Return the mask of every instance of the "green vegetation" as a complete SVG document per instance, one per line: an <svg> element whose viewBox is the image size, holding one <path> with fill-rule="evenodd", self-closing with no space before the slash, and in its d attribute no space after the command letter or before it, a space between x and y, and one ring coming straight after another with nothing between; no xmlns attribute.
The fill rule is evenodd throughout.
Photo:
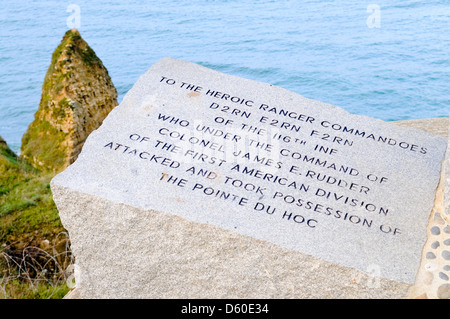
<svg viewBox="0 0 450 319"><path fill-rule="evenodd" d="M83 50L80 52L84 63L89 66L93 66L95 62L96 63L101 63L101 61L97 56L92 48L88 47L87 48Z"/></svg>
<svg viewBox="0 0 450 319"><path fill-rule="evenodd" d="M68 288L64 281L66 277L65 270L71 261L71 256L68 246L68 238L64 235L66 231L61 224L56 206L53 200L49 184L53 174L47 173L43 174L25 162L10 150L0 137L0 245L0 298L60 298L68 292ZM44 242L47 246L40 248Z"/></svg>
<svg viewBox="0 0 450 319"><path fill-rule="evenodd" d="M67 134L57 129L46 120L42 119L42 120L33 122L29 127L22 139L22 152L24 155L33 166L41 170L55 172L65 166L67 157L66 152L66 148L63 143L67 136ZM63 110L57 113L61 116L63 116Z"/></svg>
<svg viewBox="0 0 450 319"><path fill-rule="evenodd" d="M4 298L17 299L62 299L68 292L70 290L65 283L66 282L55 285L51 284L48 281L38 282L31 284L25 281L17 279L13 279L4 285L4 291L0 290L0 299Z"/></svg>

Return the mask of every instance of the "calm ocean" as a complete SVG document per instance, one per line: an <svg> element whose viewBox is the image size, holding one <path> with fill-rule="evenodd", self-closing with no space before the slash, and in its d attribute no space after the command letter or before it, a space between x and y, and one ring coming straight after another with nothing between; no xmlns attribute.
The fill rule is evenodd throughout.
<svg viewBox="0 0 450 319"><path fill-rule="evenodd" d="M393 1L324 1L320 0L292 1L239 1L235 0L173 1L24 1L2 0L0 11L0 134L17 153L20 148L21 138L34 116L40 100L41 86L53 52L67 29L77 25L83 37L96 52L106 66L119 93L119 102L135 82L153 63L166 56L191 61L223 72L277 85L311 98L339 106L352 113L361 114L389 121L394 120L448 116L450 109L450 4L448 0L432 1L397 0Z"/></svg>

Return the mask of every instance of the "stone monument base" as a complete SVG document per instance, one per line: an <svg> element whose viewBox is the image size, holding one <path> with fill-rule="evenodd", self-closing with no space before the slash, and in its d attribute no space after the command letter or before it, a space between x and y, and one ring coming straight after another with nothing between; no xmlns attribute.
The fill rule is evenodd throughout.
<svg viewBox="0 0 450 319"><path fill-rule="evenodd" d="M225 74L191 62L164 57L141 76L119 105L110 112L100 127L89 135L77 160L65 170L53 178L50 184L63 226L67 229L76 263L73 267L76 286L82 298L210 299L296 299L381 298L388 299L413 297L443 298L448 294L449 256L447 181L445 156L449 139L418 129L424 123L412 121L416 128L404 127L369 117L349 113L340 107L310 99L273 85ZM435 131L439 119L426 126ZM442 189L436 193L441 179Z"/></svg>
<svg viewBox="0 0 450 319"><path fill-rule="evenodd" d="M375 277L355 269L334 264L309 255L283 248L269 242L263 241L222 229L216 226L196 223L155 211L147 211L148 216L122 221L120 227L140 230L128 238L121 238L105 247L102 242L97 243L99 248L93 249L96 245L84 248L92 250L83 254L98 254L98 269L92 271L91 276L101 276L110 277L109 287L89 287L89 298L103 298L94 289L117 291L117 297L134 298L134 291L149 298L355 298L359 299L374 298L450 298L450 287L448 277L450 270L442 271L447 262L435 254L450 236L445 230L449 228L449 217L445 214L444 193L446 188L444 174L449 174L443 169L433 211L429 218L428 239L424 247L421 265L414 286L382 278ZM92 199L89 195L80 193L76 203L66 203L71 207L79 205L85 209L98 210L99 205L108 205L108 216L95 216L88 225L81 220L71 222L87 229L77 233L91 234L113 230L95 230L95 218L104 219L118 218L127 210L126 216L133 216L133 207L122 204L100 203L98 198ZM151 269L130 269L125 265L115 264L115 260L107 260L108 269L102 268L110 250L119 250L135 250L134 255L153 260L144 262L146 266L152 264ZM448 138L449 118L435 118L431 119L400 121L393 123L401 126L418 128L433 134ZM142 273L142 282L137 280L128 287L115 287L114 278L128 276L127 272ZM155 243L157 247L145 247L138 233L145 237L150 233L156 238L163 238L171 234L167 241ZM68 299L82 299L80 294L75 287L63 298ZM71 198L64 198L64 191L56 188L60 201L59 206ZM152 229L148 229L149 223L139 224L139 220L153 218ZM176 289L171 289L170 280L177 280ZM96 282L108 283L107 279ZM141 286L145 279L146 288ZM177 271L176 278L172 273ZM205 286L210 288L205 292Z"/></svg>
<svg viewBox="0 0 450 319"><path fill-rule="evenodd" d="M108 291L113 298L156 298L169 299L173 298L188 299L250 299L271 298L284 299L327 298L331 299L350 298L401 298L406 295L409 285L395 281L373 276L350 267L345 267L325 261L316 257L280 247L272 243L256 239L210 225L188 221L176 216L154 211L145 211L122 204L112 204L89 195L78 193L76 204L88 211L98 210L98 206L107 206L108 215L100 215L93 218L89 224L71 219L71 225L77 225L82 233L115 232L123 234L125 229L141 229L138 234L131 232L129 237L121 237L105 246L102 238L97 239L92 235L90 247L84 247L83 256L90 256L89 260L76 260L90 269L82 278L83 294L87 293L89 298L104 298L98 291ZM140 216L133 219L123 220L114 226L123 229L98 230L95 225L105 225L105 219L112 220L119 219L121 214L129 216ZM136 259L128 264L118 263L113 257L120 252ZM127 282L128 287L118 287L115 282ZM56 189L60 198L64 199L63 193ZM130 282L130 273L133 273L134 280ZM155 242L148 238L148 233L153 238ZM154 243L149 247L148 242ZM145 267L139 268L142 263Z"/></svg>

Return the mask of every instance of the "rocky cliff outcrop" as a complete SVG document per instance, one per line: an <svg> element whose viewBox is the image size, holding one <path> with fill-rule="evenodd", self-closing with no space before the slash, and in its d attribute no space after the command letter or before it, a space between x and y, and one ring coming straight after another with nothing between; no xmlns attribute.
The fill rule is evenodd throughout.
<svg viewBox="0 0 450 319"><path fill-rule="evenodd" d="M39 170L59 172L75 161L88 135L102 124L103 120L117 104L117 92L105 67L92 49L81 37L77 30L73 29L66 32L60 44L53 53L52 60L44 80L39 108L35 114L35 118L22 138L21 156Z"/></svg>

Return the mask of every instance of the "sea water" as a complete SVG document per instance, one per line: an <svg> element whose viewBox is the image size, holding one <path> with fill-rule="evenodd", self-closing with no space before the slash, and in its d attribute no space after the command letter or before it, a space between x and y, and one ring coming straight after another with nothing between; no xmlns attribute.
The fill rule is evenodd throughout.
<svg viewBox="0 0 450 319"><path fill-rule="evenodd" d="M166 56L191 61L222 72L277 85L307 97L337 105L352 113L366 115L386 121L449 116L450 107L450 3L446 1L415 1L411 0L385 1L321 1L317 0L295 1L239 1L235 0L185 1L58 1L54 0L24 1L2 0L0 6L0 134L15 152L19 152L22 136L33 119L41 98L41 87L54 50L68 29L76 27L104 63L119 94L119 102L136 81L153 63Z"/></svg>

